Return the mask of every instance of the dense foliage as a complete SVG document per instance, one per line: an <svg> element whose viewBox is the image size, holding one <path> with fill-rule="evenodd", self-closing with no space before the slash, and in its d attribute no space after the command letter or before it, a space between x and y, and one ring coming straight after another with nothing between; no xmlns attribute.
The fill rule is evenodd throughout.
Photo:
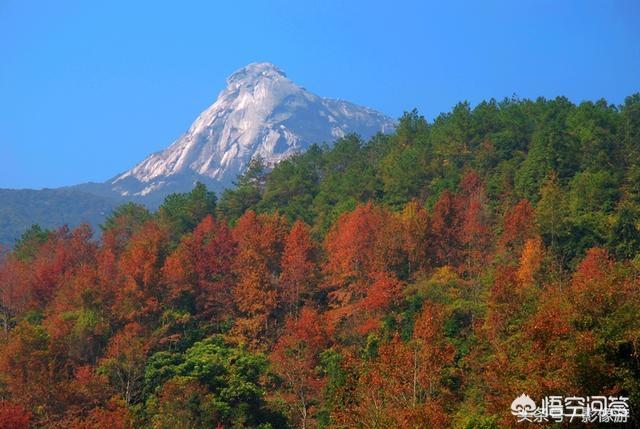
<svg viewBox="0 0 640 429"><path fill-rule="evenodd" d="M632 427L640 422L640 94L615 107L603 101L574 105L565 99L487 101L473 108L462 103L430 124L415 111L403 115L395 134L365 141L347 135L331 148L317 146L266 171L258 160L219 201L200 184L189 194L171 195L155 214L133 203L118 208L104 224L100 241L93 240L89 227L51 231L32 227L0 263L0 419L11 427L119 428L282 427L432 427L479 428L512 427L509 405L517 395L623 395L631 397Z"/></svg>

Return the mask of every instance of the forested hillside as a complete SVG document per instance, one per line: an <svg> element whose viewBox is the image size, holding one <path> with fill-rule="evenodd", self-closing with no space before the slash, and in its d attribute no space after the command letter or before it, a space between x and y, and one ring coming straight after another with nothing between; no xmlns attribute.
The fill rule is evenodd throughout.
<svg viewBox="0 0 640 429"><path fill-rule="evenodd" d="M0 189L0 246L9 247L13 246L17 238L31 226L37 224L42 227L53 228L66 224L77 226L84 221L97 227L120 202L116 198L102 197L86 192L70 189L44 189L40 190L22 189Z"/></svg>
<svg viewBox="0 0 640 429"><path fill-rule="evenodd" d="M119 207L105 222L99 242L93 239L89 229L30 230L0 263L0 420L10 427L119 428L283 427L388 428L496 428L516 425L509 404L523 392L537 400L546 395L629 395L632 415L628 427L640 426L640 95L634 94L621 106L587 102L576 105L563 98L461 104L429 123L415 111L404 115L395 134L364 141L353 135L338 141L332 148L315 146L265 172L259 161L218 199L201 184L188 194L172 194L154 214L133 203Z"/></svg>

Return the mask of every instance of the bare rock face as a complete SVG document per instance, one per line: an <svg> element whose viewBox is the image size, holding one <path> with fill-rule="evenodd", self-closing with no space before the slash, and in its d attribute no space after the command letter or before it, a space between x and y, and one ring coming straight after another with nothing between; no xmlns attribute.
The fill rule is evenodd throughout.
<svg viewBox="0 0 640 429"><path fill-rule="evenodd" d="M196 180L203 181L215 189L220 189L231 184L236 177L243 172L252 158L260 156L269 167L295 153L304 151L314 143L330 143L349 133L357 133L366 139L379 132L392 132L395 122L379 112L344 101L323 98L309 92L288 79L282 70L270 63L252 63L232 74L227 80L227 86L219 95L215 103L200 114L186 133L163 151L151 155L131 169L108 182L111 190L124 197L147 197L165 195L170 192L190 190Z"/></svg>

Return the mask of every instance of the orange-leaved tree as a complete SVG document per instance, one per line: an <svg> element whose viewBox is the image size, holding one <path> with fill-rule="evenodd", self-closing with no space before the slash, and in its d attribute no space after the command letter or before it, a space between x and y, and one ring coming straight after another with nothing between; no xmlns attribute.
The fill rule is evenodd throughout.
<svg viewBox="0 0 640 429"><path fill-rule="evenodd" d="M286 315L293 316L297 315L301 306L312 301L319 281L319 275L317 261L318 251L311 236L310 227L300 221L296 221L285 239L281 264L282 268L279 279L279 301L283 311Z"/></svg>
<svg viewBox="0 0 640 429"><path fill-rule="evenodd" d="M258 215L252 211L247 211L238 221L232 232L238 247L233 266L237 280L233 292L237 313L233 333L237 340L255 348L261 340L268 338L273 339L276 333L275 327L278 291L277 281L280 273L280 261L285 238L287 231L287 226L283 217L277 214L269 215Z"/></svg>
<svg viewBox="0 0 640 429"><path fill-rule="evenodd" d="M388 309L400 296L402 285L397 276L397 268L402 262L402 244L399 235L388 233L397 231L397 217L380 207L370 203L358 206L353 212L343 214L329 232L325 240L325 247L327 254L327 261L324 267L325 276L324 287L328 291L330 310L328 314L331 331L342 326L345 335L352 335L357 332L363 334L377 327L384 310Z"/></svg>
<svg viewBox="0 0 640 429"><path fill-rule="evenodd" d="M232 300L233 274L232 270L235 253L235 244L230 231L225 222L214 219L211 215L207 215L191 234L184 235L178 247L166 260L163 268L163 272L168 288L168 300L173 306L190 312L202 318L219 322L232 317Z"/></svg>
<svg viewBox="0 0 640 429"><path fill-rule="evenodd" d="M305 428L315 426L314 422L318 404L324 384L324 380L319 370L320 359L319 355L328 346L328 340L324 325L324 321L317 311L309 307L302 307L298 318L289 317L286 322L283 333L276 343L270 357L276 372L282 379L284 388L283 398L292 410L290 414L293 422L299 427Z"/></svg>

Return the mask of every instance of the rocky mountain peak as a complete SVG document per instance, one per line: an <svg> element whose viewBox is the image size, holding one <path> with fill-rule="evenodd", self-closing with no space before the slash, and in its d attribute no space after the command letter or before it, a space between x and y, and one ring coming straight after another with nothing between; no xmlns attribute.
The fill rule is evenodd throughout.
<svg viewBox="0 0 640 429"><path fill-rule="evenodd" d="M366 139L378 132L388 132L394 129L394 121L379 112L347 102L319 97L292 82L280 68L268 62L252 63L233 73L227 80L227 86L212 105L203 111L184 134L163 151L151 155L128 171L114 178L108 183L112 190L123 196L145 197L154 195L158 197L173 192L183 192L189 190L196 181L202 181L215 190L230 186L235 178L245 170L250 160L257 156L261 156L267 165L273 165L283 159L304 150L314 143L330 143L349 133L357 133Z"/></svg>
<svg viewBox="0 0 640 429"><path fill-rule="evenodd" d="M273 64L268 62L255 62L257 63L252 63L238 70L228 77L226 81L228 86L232 86L242 84L250 84L254 83L260 79L271 79L286 78L286 75L280 68Z"/></svg>

